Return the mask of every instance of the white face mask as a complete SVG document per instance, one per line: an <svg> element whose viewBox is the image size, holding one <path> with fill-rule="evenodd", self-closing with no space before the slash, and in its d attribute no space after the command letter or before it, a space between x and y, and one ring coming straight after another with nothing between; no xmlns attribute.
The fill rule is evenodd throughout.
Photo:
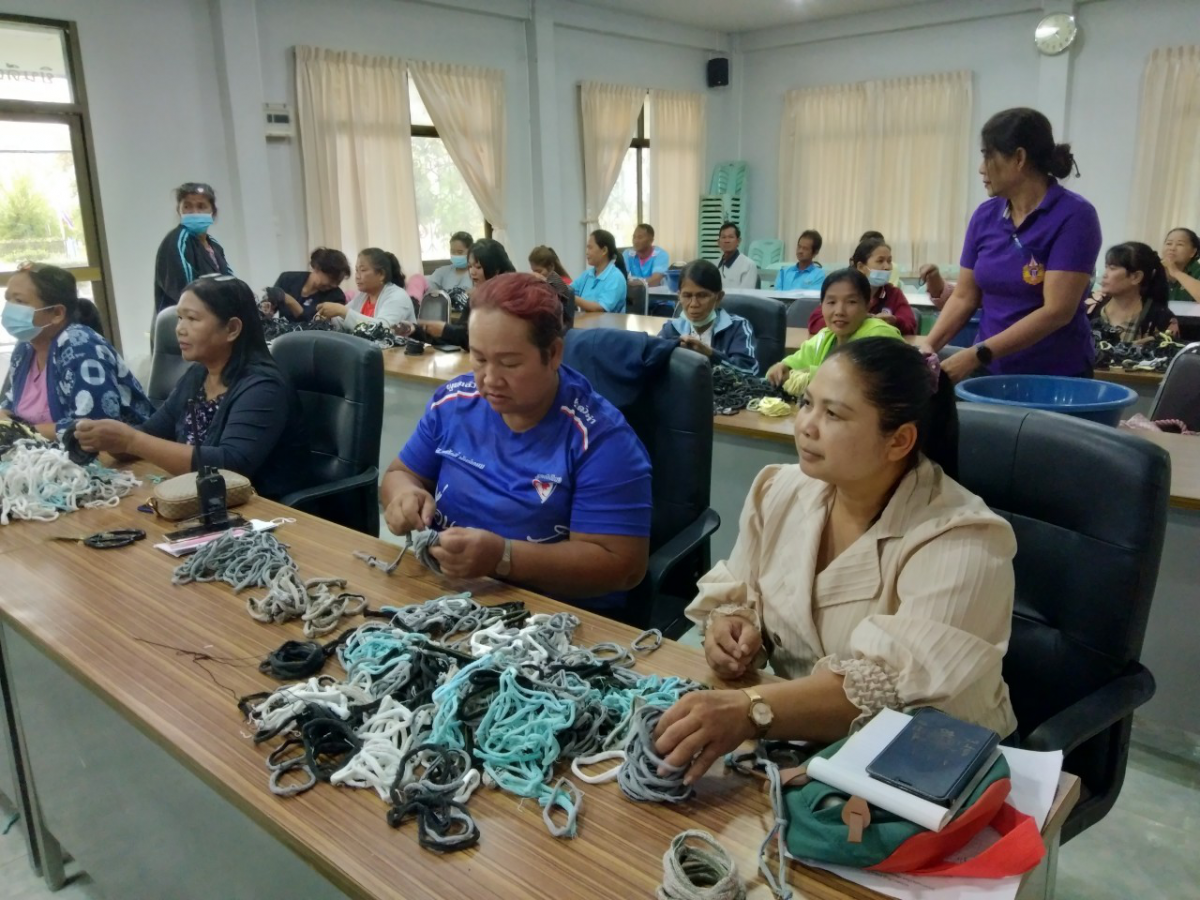
<svg viewBox="0 0 1200 900"><path fill-rule="evenodd" d="M878 288L883 286L888 283L891 274L890 270L871 269L868 276L868 280L872 288Z"/></svg>

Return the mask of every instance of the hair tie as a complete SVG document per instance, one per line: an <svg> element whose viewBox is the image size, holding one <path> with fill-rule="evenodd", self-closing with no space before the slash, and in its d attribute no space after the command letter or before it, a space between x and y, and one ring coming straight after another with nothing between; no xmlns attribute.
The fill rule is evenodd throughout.
<svg viewBox="0 0 1200 900"><path fill-rule="evenodd" d="M938 392L940 384L940 378L942 370L940 359L936 353L922 351L925 363L929 371L931 382L931 390L934 395Z"/></svg>

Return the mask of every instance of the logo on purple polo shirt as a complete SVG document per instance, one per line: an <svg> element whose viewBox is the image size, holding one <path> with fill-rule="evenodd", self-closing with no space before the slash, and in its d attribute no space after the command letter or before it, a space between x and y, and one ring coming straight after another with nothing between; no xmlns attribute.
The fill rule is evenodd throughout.
<svg viewBox="0 0 1200 900"><path fill-rule="evenodd" d="M1043 283L1045 276L1045 268L1031 255L1030 262L1023 267L1023 279L1027 284L1034 285Z"/></svg>

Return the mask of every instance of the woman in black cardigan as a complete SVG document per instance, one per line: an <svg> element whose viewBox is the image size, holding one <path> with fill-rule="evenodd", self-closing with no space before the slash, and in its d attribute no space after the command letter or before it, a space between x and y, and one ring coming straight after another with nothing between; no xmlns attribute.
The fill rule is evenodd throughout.
<svg viewBox="0 0 1200 900"><path fill-rule="evenodd" d="M142 458L177 476L209 465L237 472L249 478L261 495L274 499L309 486L309 450L298 396L274 362L266 346L254 293L243 281L225 275L204 277L189 284L180 297L176 332L183 358L192 363L161 408L142 425L135 428L114 420L81 421L75 430L83 448L90 452L105 451L121 458Z"/></svg>

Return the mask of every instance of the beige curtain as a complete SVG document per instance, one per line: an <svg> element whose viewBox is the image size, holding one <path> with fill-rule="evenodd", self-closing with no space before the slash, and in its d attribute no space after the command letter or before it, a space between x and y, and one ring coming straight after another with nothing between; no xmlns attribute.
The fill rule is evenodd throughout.
<svg viewBox="0 0 1200 900"><path fill-rule="evenodd" d="M506 118L503 71L457 65L414 61L410 67L413 80L447 151L493 230L493 238L506 243Z"/></svg>
<svg viewBox="0 0 1200 900"><path fill-rule="evenodd" d="M705 165L706 132L705 123L705 96L699 93L658 90L650 90L648 134L650 144L649 215L656 232L656 243L665 248L673 261L688 261L698 256L698 210Z"/></svg>
<svg viewBox="0 0 1200 900"><path fill-rule="evenodd" d="M1182 225L1193 227L1200 218L1200 45L1156 49L1148 60L1143 77L1135 172L1129 218L1129 234L1157 248L1169 229Z"/></svg>
<svg viewBox="0 0 1200 900"><path fill-rule="evenodd" d="M304 180L309 246L329 246L341 249L351 258L364 247L377 246L396 254L406 272L421 272L421 262L412 161L411 130L406 69L401 60L303 47L295 48L296 67L297 115Z"/></svg>
<svg viewBox="0 0 1200 900"><path fill-rule="evenodd" d="M594 230L598 225L599 217L616 182L623 160L636 131L638 117L646 96L646 89L585 82L580 85L580 102L583 146L584 191L585 211L583 223L586 231Z"/></svg>
<svg viewBox="0 0 1200 900"><path fill-rule="evenodd" d="M970 72L952 73L791 91L786 95L780 150L779 235L789 247L804 228L816 228L824 237L823 261L827 269L845 264L862 232L880 230L891 244L896 267L911 272L924 262L957 263L968 216L968 192L972 159L971 122L973 99Z"/></svg>

